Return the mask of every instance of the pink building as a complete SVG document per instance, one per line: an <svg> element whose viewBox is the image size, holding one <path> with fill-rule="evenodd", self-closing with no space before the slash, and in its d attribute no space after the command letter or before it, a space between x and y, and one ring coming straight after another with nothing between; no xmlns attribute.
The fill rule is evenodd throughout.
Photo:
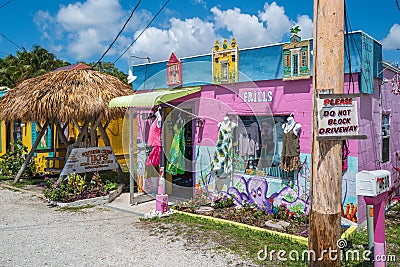
<svg viewBox="0 0 400 267"><path fill-rule="evenodd" d="M238 50L236 40L224 51L218 50L218 58L214 55L215 49L220 49L217 41L212 54L180 59L180 80L183 84L176 88L168 87L165 72L167 61L133 66L133 72L139 77L133 84L134 91L153 100L152 104L161 108L163 117L163 156L160 164L165 168L164 177L170 182L167 186L167 193L173 196L191 198L203 193L210 200L222 194L232 195L238 205L246 202L268 210L274 204L284 203L296 212L308 212L309 199L312 122L312 56L312 40L301 41L297 36L288 43ZM382 48L379 42L362 32L354 32L346 50L345 73L344 94L359 94L355 98L357 115L352 121L358 120L356 135L366 135L365 140L349 139L343 141L343 186L342 191L343 219L364 224L366 217L366 210L364 200L356 195L355 178L358 171L384 169L391 171L393 185L399 175L392 167L400 165L398 154L400 150L399 133L400 121L399 68L382 61ZM133 103L138 113L138 144L145 146L150 122L147 118L151 109L141 108L141 103ZM143 162L137 170L144 178L144 189L149 192L154 191L152 177L156 179L157 172L145 169ZM181 119L184 123L179 128L185 130L178 142L176 126ZM289 116L295 120L294 128L287 124ZM183 155L185 162L180 162L176 155ZM144 161L147 155L143 152L138 155ZM171 164L180 167L170 172ZM288 136L292 130L294 135Z"/></svg>

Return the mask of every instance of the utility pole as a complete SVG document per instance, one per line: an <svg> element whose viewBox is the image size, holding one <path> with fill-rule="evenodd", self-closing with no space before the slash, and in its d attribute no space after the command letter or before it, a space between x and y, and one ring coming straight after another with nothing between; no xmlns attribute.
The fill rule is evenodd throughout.
<svg viewBox="0 0 400 267"><path fill-rule="evenodd" d="M315 252L315 259L311 258L308 266L340 266L340 250L337 246L337 242L340 238L341 203L342 193L342 140L317 140L318 132L318 113L317 98L321 90L328 90L334 94L342 94L344 86L344 1L320 0L314 0L314 25L313 48L313 132L312 136L311 177L310 197L311 201L309 232L309 250ZM335 254L333 250L339 250Z"/></svg>

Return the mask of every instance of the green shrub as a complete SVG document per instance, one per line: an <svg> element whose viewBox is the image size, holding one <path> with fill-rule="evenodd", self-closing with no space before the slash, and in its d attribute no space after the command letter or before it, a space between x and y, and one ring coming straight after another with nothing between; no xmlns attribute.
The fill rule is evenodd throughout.
<svg viewBox="0 0 400 267"><path fill-rule="evenodd" d="M106 195L109 191L117 188L118 184L115 182L106 181L104 186L102 182L99 173L96 172L92 174L92 176L90 180L87 179L85 174L84 176L75 173L71 173L67 175L66 179L62 181L57 181L52 178L45 178L46 185L43 190L45 197L53 201L70 202L77 200L90 198L102 196Z"/></svg>
<svg viewBox="0 0 400 267"><path fill-rule="evenodd" d="M21 140L18 140L14 143L10 143L11 148L10 151L0 156L0 176L12 177L16 175L21 167L25 160L25 155L28 151L27 146L23 145ZM36 172L36 167L33 160L31 160L24 172L22 176L33 176Z"/></svg>

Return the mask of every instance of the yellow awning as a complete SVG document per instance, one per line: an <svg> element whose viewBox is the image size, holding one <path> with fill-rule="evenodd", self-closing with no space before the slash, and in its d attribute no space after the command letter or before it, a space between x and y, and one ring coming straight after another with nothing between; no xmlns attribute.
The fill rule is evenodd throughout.
<svg viewBox="0 0 400 267"><path fill-rule="evenodd" d="M164 103L186 96L200 91L202 87L190 87L188 88L183 88L167 90L156 90L151 92L141 93L137 93L133 95L125 96L114 98L109 102L109 107L150 107Z"/></svg>

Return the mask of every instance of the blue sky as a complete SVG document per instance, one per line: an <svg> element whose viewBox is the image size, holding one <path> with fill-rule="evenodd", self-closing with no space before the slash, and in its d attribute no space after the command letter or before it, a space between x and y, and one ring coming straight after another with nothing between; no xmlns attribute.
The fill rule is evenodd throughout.
<svg viewBox="0 0 400 267"><path fill-rule="evenodd" d="M152 61L166 60L173 51L180 57L209 53L216 39L236 37L239 48L251 47L288 41L289 29L295 25L300 25L302 38L312 38L313 16L313 1L295 1L291 0L273 1L245 1L241 0L219 1L189 0L170 0L166 7L130 49L121 58L117 60L165 3L165 0L142 0L137 10L121 35L102 61L115 61L118 68L127 73L129 54L141 57L150 57ZM15 54L19 46L30 50L35 43L54 53L59 58L72 63L83 61L97 61L113 40L129 16L137 1L100 0L72 1L56 1L0 0L0 17L1 21L0 32L0 57L4 57L8 54ZM400 13L395 0L381 1L358 1L352 0L347 2L347 10L352 30L362 30L383 44L384 59L390 61L400 61L400 21ZM137 64L143 61L130 57L129 64Z"/></svg>

